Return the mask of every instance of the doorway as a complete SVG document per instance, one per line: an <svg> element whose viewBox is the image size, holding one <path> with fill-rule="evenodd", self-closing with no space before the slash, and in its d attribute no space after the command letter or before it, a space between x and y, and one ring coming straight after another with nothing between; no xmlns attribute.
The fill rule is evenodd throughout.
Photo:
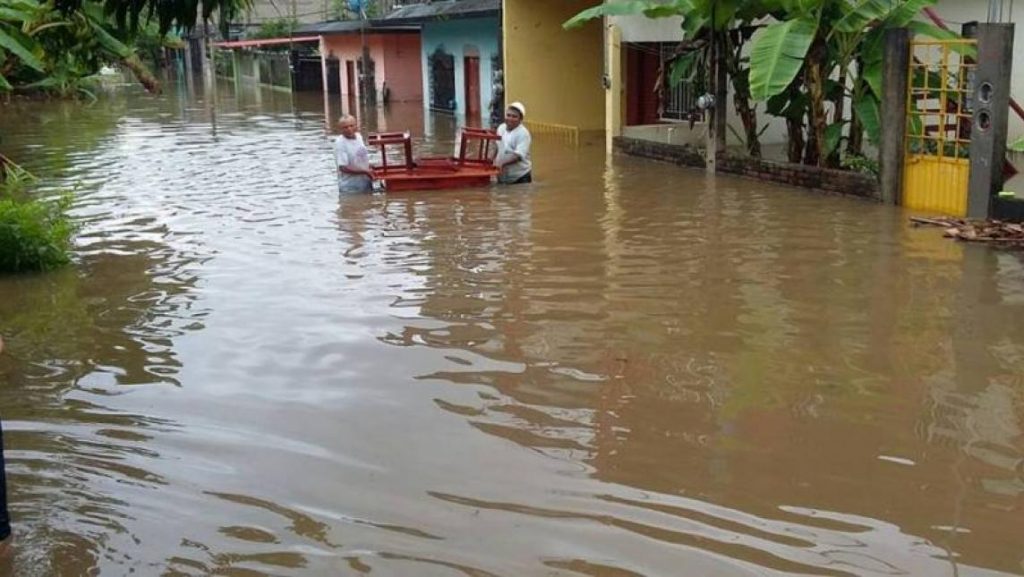
<svg viewBox="0 0 1024 577"><path fill-rule="evenodd" d="M480 69L480 60L478 56L465 56L464 61L465 95L466 117L467 124L474 125L478 125L481 110Z"/></svg>
<svg viewBox="0 0 1024 577"><path fill-rule="evenodd" d="M345 64L346 80L346 94L348 97L352 97L356 95L355 75L355 65L353 60L346 60Z"/></svg>
<svg viewBox="0 0 1024 577"><path fill-rule="evenodd" d="M456 110L455 89L454 56L446 51L444 46L438 46L428 59L429 69L429 100L431 109L449 112Z"/></svg>

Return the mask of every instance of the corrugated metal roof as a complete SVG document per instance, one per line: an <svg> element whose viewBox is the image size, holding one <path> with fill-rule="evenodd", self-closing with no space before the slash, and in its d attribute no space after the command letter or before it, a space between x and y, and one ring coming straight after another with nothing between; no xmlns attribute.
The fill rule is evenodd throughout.
<svg viewBox="0 0 1024 577"><path fill-rule="evenodd" d="M213 45L222 48L259 47L257 46L276 45L294 43L317 42L320 38L317 36L296 36L288 38L275 38L251 40L230 41L220 42L214 42Z"/></svg>
<svg viewBox="0 0 1024 577"><path fill-rule="evenodd" d="M426 21L449 18L464 18L497 15L501 7L501 0L444 0L408 5L396 9L380 20L387 21Z"/></svg>
<svg viewBox="0 0 1024 577"><path fill-rule="evenodd" d="M303 25L299 26L295 32L299 34L322 34L326 35L337 34L358 33L363 30L363 22L359 20L335 20ZM388 22L383 19L372 19L366 21L365 30L373 32L412 32L420 30L418 26Z"/></svg>
<svg viewBox="0 0 1024 577"><path fill-rule="evenodd" d="M444 19L455 19L494 16L499 14L502 0L442 0L404 6L396 9L384 17L365 21L365 30L377 33L396 33L417 31L422 23ZM326 35L358 33L363 30L364 22L359 20L334 20L299 26L296 30L297 35L322 34Z"/></svg>

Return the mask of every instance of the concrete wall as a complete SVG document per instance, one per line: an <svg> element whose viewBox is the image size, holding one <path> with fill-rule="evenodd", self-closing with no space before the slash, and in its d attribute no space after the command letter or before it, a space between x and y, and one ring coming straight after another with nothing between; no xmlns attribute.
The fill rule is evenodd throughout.
<svg viewBox="0 0 1024 577"><path fill-rule="evenodd" d="M645 140L659 143L700 147L704 146L706 140L704 135L702 122L695 124L694 129L690 129L688 123L665 123L653 125L623 126L622 136L630 139Z"/></svg>
<svg viewBox="0 0 1024 577"><path fill-rule="evenodd" d="M605 130L605 95L601 82L603 71L603 38L601 21L592 22L579 29L568 31L562 29L561 24L580 11L595 4L594 0L503 0L505 54L506 102L521 101L526 105L528 121L575 126L582 130Z"/></svg>
<svg viewBox="0 0 1024 577"><path fill-rule="evenodd" d="M755 159L742 155L727 155L717 160L717 171L724 173L806 188L822 190L878 200L879 196L878 180L874 176L851 171L830 169ZM705 165L703 156L696 147L689 145L668 144L622 137L614 139L615 149L630 155L665 161L702 170Z"/></svg>
<svg viewBox="0 0 1024 577"><path fill-rule="evenodd" d="M1010 96L1024 107L1024 2L1013 3L1004 2L1003 22L1016 22L1014 42L1014 59L1010 81ZM947 24L952 30L959 32L962 24L971 21L988 22L988 0L939 0L934 10ZM1009 119L1009 141L1012 142L1024 135L1024 120L1011 111ZM931 22L924 18L920 19Z"/></svg>
<svg viewBox="0 0 1024 577"><path fill-rule="evenodd" d="M683 18L677 17L652 19L641 16L612 16L607 19L607 23L617 26L621 30L623 42L678 42L682 36L681 26ZM626 0L614 0L621 3Z"/></svg>
<svg viewBox="0 0 1024 577"><path fill-rule="evenodd" d="M498 17L431 22L422 24L422 49L420 57L422 76L422 94L425 108L429 108L429 69L428 58L440 46L454 58L456 114L459 118L465 118L466 104L464 65L467 48L474 47L479 55L480 79L480 105L481 115L486 122L492 94L492 58L499 53Z"/></svg>
<svg viewBox="0 0 1024 577"><path fill-rule="evenodd" d="M421 44L419 34L371 34L367 36L366 42L375 65L375 83L379 96L386 81L391 93L391 101L398 102L421 101L423 98L420 61ZM357 34L337 34L323 37L321 52L324 56L332 55L340 60L339 72L340 76L342 95L348 97L349 93L346 61L358 62L362 54L362 38ZM356 75L353 81L358 94L358 65L354 64Z"/></svg>

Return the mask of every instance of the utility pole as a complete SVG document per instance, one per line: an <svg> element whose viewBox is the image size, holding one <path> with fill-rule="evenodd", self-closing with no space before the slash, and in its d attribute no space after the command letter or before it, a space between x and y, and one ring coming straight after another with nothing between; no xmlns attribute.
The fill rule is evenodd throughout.
<svg viewBox="0 0 1024 577"><path fill-rule="evenodd" d="M717 171L717 159L724 157L726 146L727 83L727 71L724 62L726 46L724 35L715 29L712 24L711 44L709 48L710 58L709 75L710 93L712 98L701 107L707 111L707 132L705 157L707 173L713 174ZM713 7L711 22L715 20Z"/></svg>
<svg viewBox="0 0 1024 577"><path fill-rule="evenodd" d="M374 82L374 77L371 73L370 66L370 57L369 48L367 43L366 30L368 24L368 20L366 12L366 7L368 0L356 0L361 21L360 31L361 30L362 53L361 57L362 63L362 70L360 75L361 87L361 93L363 97L363 102L368 105L376 104L376 98Z"/></svg>

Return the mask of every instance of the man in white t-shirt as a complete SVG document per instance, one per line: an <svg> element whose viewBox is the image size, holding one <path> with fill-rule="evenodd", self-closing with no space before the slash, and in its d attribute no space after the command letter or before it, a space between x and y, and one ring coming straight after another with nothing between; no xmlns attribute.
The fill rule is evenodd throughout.
<svg viewBox="0 0 1024 577"><path fill-rule="evenodd" d="M338 121L341 134L335 141L334 145L336 162L338 167L338 180L339 192L343 193L362 192L370 192L375 175L370 165L369 154L362 137L358 132L357 119L351 115L345 115Z"/></svg>
<svg viewBox="0 0 1024 577"><path fill-rule="evenodd" d="M529 132L522 123L525 115L525 106L519 102L512 102L505 111L505 122L498 127L497 132L501 139L498 153L494 161L494 166L498 167L501 171L498 178L498 183L509 184L532 183L532 165L530 156L531 136Z"/></svg>

